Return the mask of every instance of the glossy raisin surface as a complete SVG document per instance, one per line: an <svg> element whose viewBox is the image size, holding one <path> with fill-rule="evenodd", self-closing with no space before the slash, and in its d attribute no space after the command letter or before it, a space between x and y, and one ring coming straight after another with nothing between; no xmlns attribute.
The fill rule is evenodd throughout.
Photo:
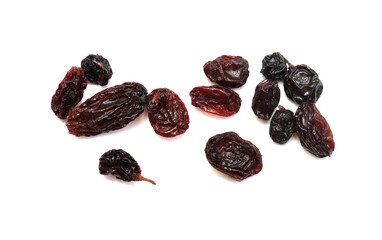
<svg viewBox="0 0 382 240"><path fill-rule="evenodd" d="M93 136L102 133L122 128L135 119L144 111L146 101L147 91L143 85L133 82L128 82L123 84L108 88L96 94L72 110L67 119L67 123L66 124L70 133L79 136Z"/></svg>
<svg viewBox="0 0 382 240"><path fill-rule="evenodd" d="M239 56L234 56L222 55L214 60L207 62L204 66L204 71L206 75L211 81L216 83L222 86L228 87L235 88L239 87L245 84L249 75L249 65L247 60Z"/></svg>
<svg viewBox="0 0 382 240"><path fill-rule="evenodd" d="M302 146L308 151L314 155L321 158L323 157L330 156L334 150L335 144L332 132L329 125L326 120L321 114L314 103L306 102L300 105L297 110L295 114L295 124L296 132L300 140Z"/></svg>
<svg viewBox="0 0 382 240"><path fill-rule="evenodd" d="M266 79L259 83L256 87L254 96L252 100L252 109L255 115L264 120L269 120L271 117L274 110L279 103L280 99L280 90L277 81L270 80Z"/></svg>
<svg viewBox="0 0 382 240"><path fill-rule="evenodd" d="M275 53L265 56L263 60L262 61L262 68L260 72L264 75L265 78L272 80L283 80L287 77L288 73L288 71L287 60L279 52L275 52Z"/></svg>
<svg viewBox="0 0 382 240"><path fill-rule="evenodd" d="M215 85L216 86L206 86L196 87L190 92L191 100L192 105L201 109L204 111L222 116L230 116L238 112L241 106L241 98L236 92L229 88Z"/></svg>
<svg viewBox="0 0 382 240"><path fill-rule="evenodd" d="M291 137L295 131L294 114L291 110L287 110L281 106L279 106L279 110L276 111L271 120L270 125L269 132L270 136L274 142L281 144L283 144L287 142Z"/></svg>
<svg viewBox="0 0 382 240"><path fill-rule="evenodd" d="M58 88L52 98L51 104L51 108L57 117L62 119L66 119L71 109L72 109L82 100L84 90L87 86L87 80L84 73L82 69L77 67L72 67L67 73L66 75L59 85Z"/></svg>
<svg viewBox="0 0 382 240"><path fill-rule="evenodd" d="M85 73L86 77L90 82L101 85L107 85L109 80L112 76L113 72L110 65L108 60L102 56L101 55L97 55L91 54L86 57L86 58L82 60L81 65L81 66Z"/></svg>
<svg viewBox="0 0 382 240"><path fill-rule="evenodd" d="M319 98L323 90L323 85L315 71L306 65L298 65L290 68L290 72L288 76L284 81L284 89L286 94L290 99L299 104L303 102L311 102L315 103Z"/></svg>
<svg viewBox="0 0 382 240"><path fill-rule="evenodd" d="M106 175L110 174L121 180L130 182L131 181L146 181L151 183L155 185L155 182L142 176L141 173L141 169L137 162L130 154L125 151L121 149L113 149L106 152L100 157L99 162L99 170L100 174Z"/></svg>
<svg viewBox="0 0 382 240"><path fill-rule="evenodd" d="M249 141L242 139L239 135L234 132L225 132L227 133L218 134L210 138L206 144L205 153L209 163L217 170L230 176L238 180L242 180L260 172L262 168L262 155L257 147Z"/></svg>
<svg viewBox="0 0 382 240"><path fill-rule="evenodd" d="M185 105L176 93L167 88L159 88L152 91L147 97L147 103L148 115L150 123L157 134L164 137L173 137L184 133L189 127L189 117L188 112Z"/></svg>

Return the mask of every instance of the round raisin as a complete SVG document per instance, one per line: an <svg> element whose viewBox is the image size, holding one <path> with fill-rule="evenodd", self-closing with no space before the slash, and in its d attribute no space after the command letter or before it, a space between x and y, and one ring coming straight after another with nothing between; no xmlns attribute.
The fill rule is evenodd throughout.
<svg viewBox="0 0 382 240"><path fill-rule="evenodd" d="M271 120L270 124L269 133L273 141L277 143L282 144L286 143L291 137L295 131L294 120L294 114L291 110L287 110L281 106L279 106L279 110L276 111Z"/></svg>
<svg viewBox="0 0 382 240"><path fill-rule="evenodd" d="M90 82L101 85L107 85L110 78L112 77L113 73L108 60L103 57L104 56L91 54L86 57L86 58L82 60L81 65L81 66L85 73L86 77Z"/></svg>
<svg viewBox="0 0 382 240"><path fill-rule="evenodd" d="M272 80L284 80L288 74L288 70L287 61L279 52L275 52L275 53L265 56L263 60L262 61L262 68L260 72L264 75L265 78Z"/></svg>

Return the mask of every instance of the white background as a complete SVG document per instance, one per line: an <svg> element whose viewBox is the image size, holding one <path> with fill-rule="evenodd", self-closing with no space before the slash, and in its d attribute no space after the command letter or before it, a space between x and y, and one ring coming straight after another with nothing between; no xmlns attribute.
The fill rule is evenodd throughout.
<svg viewBox="0 0 382 240"><path fill-rule="evenodd" d="M380 98L382 90L381 80L381 13L376 1L337 1L310 3L306 1L194 1L189 3L162 1L11 1L2 1L0 9L1 128L0 221L0 239L370 239L382 239L381 182L382 178ZM146 112L122 130L87 138L68 134L64 121L59 120L50 109L50 101L59 83L71 66L79 66L82 59L92 53L101 54L110 61L114 74L108 86L134 80L144 84L149 92L158 87L168 87L179 95L189 109L190 127L185 134L170 140L155 134L149 123ZM306 64L315 69L324 85L324 91L316 105L331 126L337 147L330 158L317 159L302 148L296 136L283 146L273 143L268 134L269 123L256 118L250 108L255 87L263 79L260 73L262 57L278 50L293 64ZM243 100L241 109L235 116L224 118L204 113L192 106L189 93L193 87L212 84L206 78L202 69L204 63L223 54L244 56L250 63L250 75L246 84L237 90ZM234 181L213 169L205 159L204 148L209 137L227 131L236 131L242 138L252 141L262 152L264 168L260 173L241 182ZM137 160L142 169L142 175L156 181L156 186L144 182L126 183L98 174L98 158L106 151L114 148L123 148ZM286 97L281 83L281 105L293 111L298 107ZM85 100L104 88L89 83L84 96Z"/></svg>

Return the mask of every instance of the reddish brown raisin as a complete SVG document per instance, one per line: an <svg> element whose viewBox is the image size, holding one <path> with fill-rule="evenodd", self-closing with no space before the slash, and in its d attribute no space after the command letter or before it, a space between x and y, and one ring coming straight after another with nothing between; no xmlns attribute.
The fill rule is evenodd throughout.
<svg viewBox="0 0 382 240"><path fill-rule="evenodd" d="M224 55L219 57L212 61L207 62L204 66L204 71L206 75L211 81L216 83L222 86L228 87L235 88L239 87L245 84L249 75L249 69L248 71L249 66L248 61L243 58L239 56L232 56Z"/></svg>
<svg viewBox="0 0 382 240"><path fill-rule="evenodd" d="M260 172L262 168L262 155L257 147L249 141L242 139L239 135L234 132L225 132L227 133L217 134L209 139L206 145L205 151L208 161L215 169L232 177L238 180L242 180Z"/></svg>
<svg viewBox="0 0 382 240"><path fill-rule="evenodd" d="M240 108L241 104L241 98L236 92L229 88L215 85L216 86L207 86L195 87L190 93L191 98L193 106L198 107L204 111L212 113L223 116L230 116L238 112Z"/></svg>
<svg viewBox="0 0 382 240"><path fill-rule="evenodd" d="M84 90L87 86L87 80L85 76L84 71L80 68L76 67L72 67L67 73L65 77L61 82L58 87L58 88L52 98L51 104L51 108L57 117L64 119L67 117L71 109L72 109L82 100Z"/></svg>
<svg viewBox="0 0 382 240"><path fill-rule="evenodd" d="M277 81L269 80L266 79L258 84L255 90L255 93L252 102L252 109L255 115L264 120L269 120L271 117L274 110L277 106L279 102L280 98L280 89L279 89Z"/></svg>
<svg viewBox="0 0 382 240"><path fill-rule="evenodd" d="M311 102L315 103L319 98L323 90L323 85L315 71L306 65L298 65L290 68L290 72L288 76L284 81L284 89L286 94L290 99L299 104L303 102Z"/></svg>
<svg viewBox="0 0 382 240"><path fill-rule="evenodd" d="M114 149L106 152L100 157L99 170L100 174L106 175L110 174L114 175L117 179L121 179L121 180L130 182L131 181L146 181L151 183L155 185L155 182L142 176L140 167L134 158L128 153L121 149Z"/></svg>
<svg viewBox="0 0 382 240"><path fill-rule="evenodd" d="M159 135L166 137L173 137L184 133L189 127L189 115L184 103L181 100L178 95L169 89L165 88L159 88L152 91L147 97L147 104L148 114L149 120L155 132Z"/></svg>
<svg viewBox="0 0 382 240"><path fill-rule="evenodd" d="M123 84L108 88L96 94L92 97L72 110L67 119L67 123L66 124L70 133L79 136L93 136L102 133L122 128L135 119L144 111L147 92L146 88L141 84L133 82L128 82Z"/></svg>
<svg viewBox="0 0 382 240"><path fill-rule="evenodd" d="M101 55L97 55L91 54L86 57L86 58L82 60L81 65L83 69L88 80L93 83L101 85L107 85L109 80L112 76L113 72L110 66L109 61L102 56Z"/></svg>
<svg viewBox="0 0 382 240"><path fill-rule="evenodd" d="M300 105L297 110L295 114L295 124L296 132L300 140L302 146L308 151L314 155L321 158L323 157L330 156L334 150L335 145L332 132L329 125L326 120L321 114L313 103L305 102Z"/></svg>

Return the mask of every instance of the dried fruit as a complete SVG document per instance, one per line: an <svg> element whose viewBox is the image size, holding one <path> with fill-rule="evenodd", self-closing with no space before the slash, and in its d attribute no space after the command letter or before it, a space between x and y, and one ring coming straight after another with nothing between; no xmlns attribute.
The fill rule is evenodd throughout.
<svg viewBox="0 0 382 240"><path fill-rule="evenodd" d="M81 66L85 73L86 77L90 82L95 83L101 85L107 85L110 78L112 77L113 73L109 63L107 59L100 55L96 55L92 54L86 57L86 58L82 60L81 65Z"/></svg>
<svg viewBox="0 0 382 240"><path fill-rule="evenodd" d="M261 72L264 76L266 78L272 80L282 80L286 78L288 74L288 70L287 61L279 52L275 52L275 53L265 56L263 60L262 61L262 67Z"/></svg>
<svg viewBox="0 0 382 240"><path fill-rule="evenodd" d="M302 146L308 151L314 155L318 157L323 157L330 156L334 150L335 145L332 132L329 125L326 120L321 114L318 110L314 103L306 102L300 105L297 110L295 116L295 124L296 132L300 140Z"/></svg>
<svg viewBox="0 0 382 240"><path fill-rule="evenodd" d="M67 73L65 77L61 82L58 87L58 88L52 98L51 104L51 108L57 117L64 119L67 117L71 109L72 109L82 100L84 90L87 86L87 80L85 76L84 71L80 68L76 67L72 67Z"/></svg>
<svg viewBox="0 0 382 240"><path fill-rule="evenodd" d="M215 169L232 177L238 180L242 180L260 172L262 168L262 156L258 148L249 141L242 139L239 135L234 132L225 132L227 133L217 134L209 139L206 145L205 151L208 161Z"/></svg>
<svg viewBox="0 0 382 240"><path fill-rule="evenodd" d="M189 127L189 117L188 112L184 104L177 94L169 89L165 88L159 88L152 91L147 97L147 104L148 114L149 120L155 132L159 135L166 137L173 137L184 133Z"/></svg>
<svg viewBox="0 0 382 240"><path fill-rule="evenodd" d="M140 167L134 158L128 153L121 149L114 149L108 151L103 154L100 158L99 168L100 174L106 175L110 174L114 175L117 179L121 179L121 180L130 182L131 181L146 181L151 183L155 185L156 183L152 180L146 178L141 175L141 171Z"/></svg>
<svg viewBox="0 0 382 240"><path fill-rule="evenodd" d="M216 86L207 86L195 87L190 93L191 98L193 106L201 108L204 111L223 116L230 116L238 112L240 108L241 104L241 98L236 92L229 88L215 85Z"/></svg>
<svg viewBox="0 0 382 240"><path fill-rule="evenodd" d="M133 82L128 82L123 84L108 88L96 94L72 110L67 119L67 123L66 124L70 133L79 136L93 136L102 133L122 128L135 119L144 111L146 101L147 91L143 85Z"/></svg>
<svg viewBox="0 0 382 240"><path fill-rule="evenodd" d="M252 109L255 115L264 120L269 120L274 110L277 106L279 102L280 98L280 89L279 89L277 81L269 80L266 79L259 83L256 88L254 96L252 102Z"/></svg>
<svg viewBox="0 0 382 240"><path fill-rule="evenodd" d="M286 94L290 99L299 104L303 102L311 102L315 103L319 98L323 90L323 85L315 71L306 65L298 65L290 68L290 72L288 76L284 81L284 89Z"/></svg>
<svg viewBox="0 0 382 240"><path fill-rule="evenodd" d="M249 69L248 71L249 66L248 61L243 58L239 56L232 56L224 55L219 57L212 61L207 62L204 66L204 71L206 75L211 81L216 83L222 86L228 87L235 88L239 87L245 84L249 75Z"/></svg>
<svg viewBox="0 0 382 240"><path fill-rule="evenodd" d="M279 106L279 110L276 111L271 120L270 125L269 133L273 141L277 143L282 144L286 143L288 141L295 131L294 120L294 114L292 111L288 110L281 106Z"/></svg>

